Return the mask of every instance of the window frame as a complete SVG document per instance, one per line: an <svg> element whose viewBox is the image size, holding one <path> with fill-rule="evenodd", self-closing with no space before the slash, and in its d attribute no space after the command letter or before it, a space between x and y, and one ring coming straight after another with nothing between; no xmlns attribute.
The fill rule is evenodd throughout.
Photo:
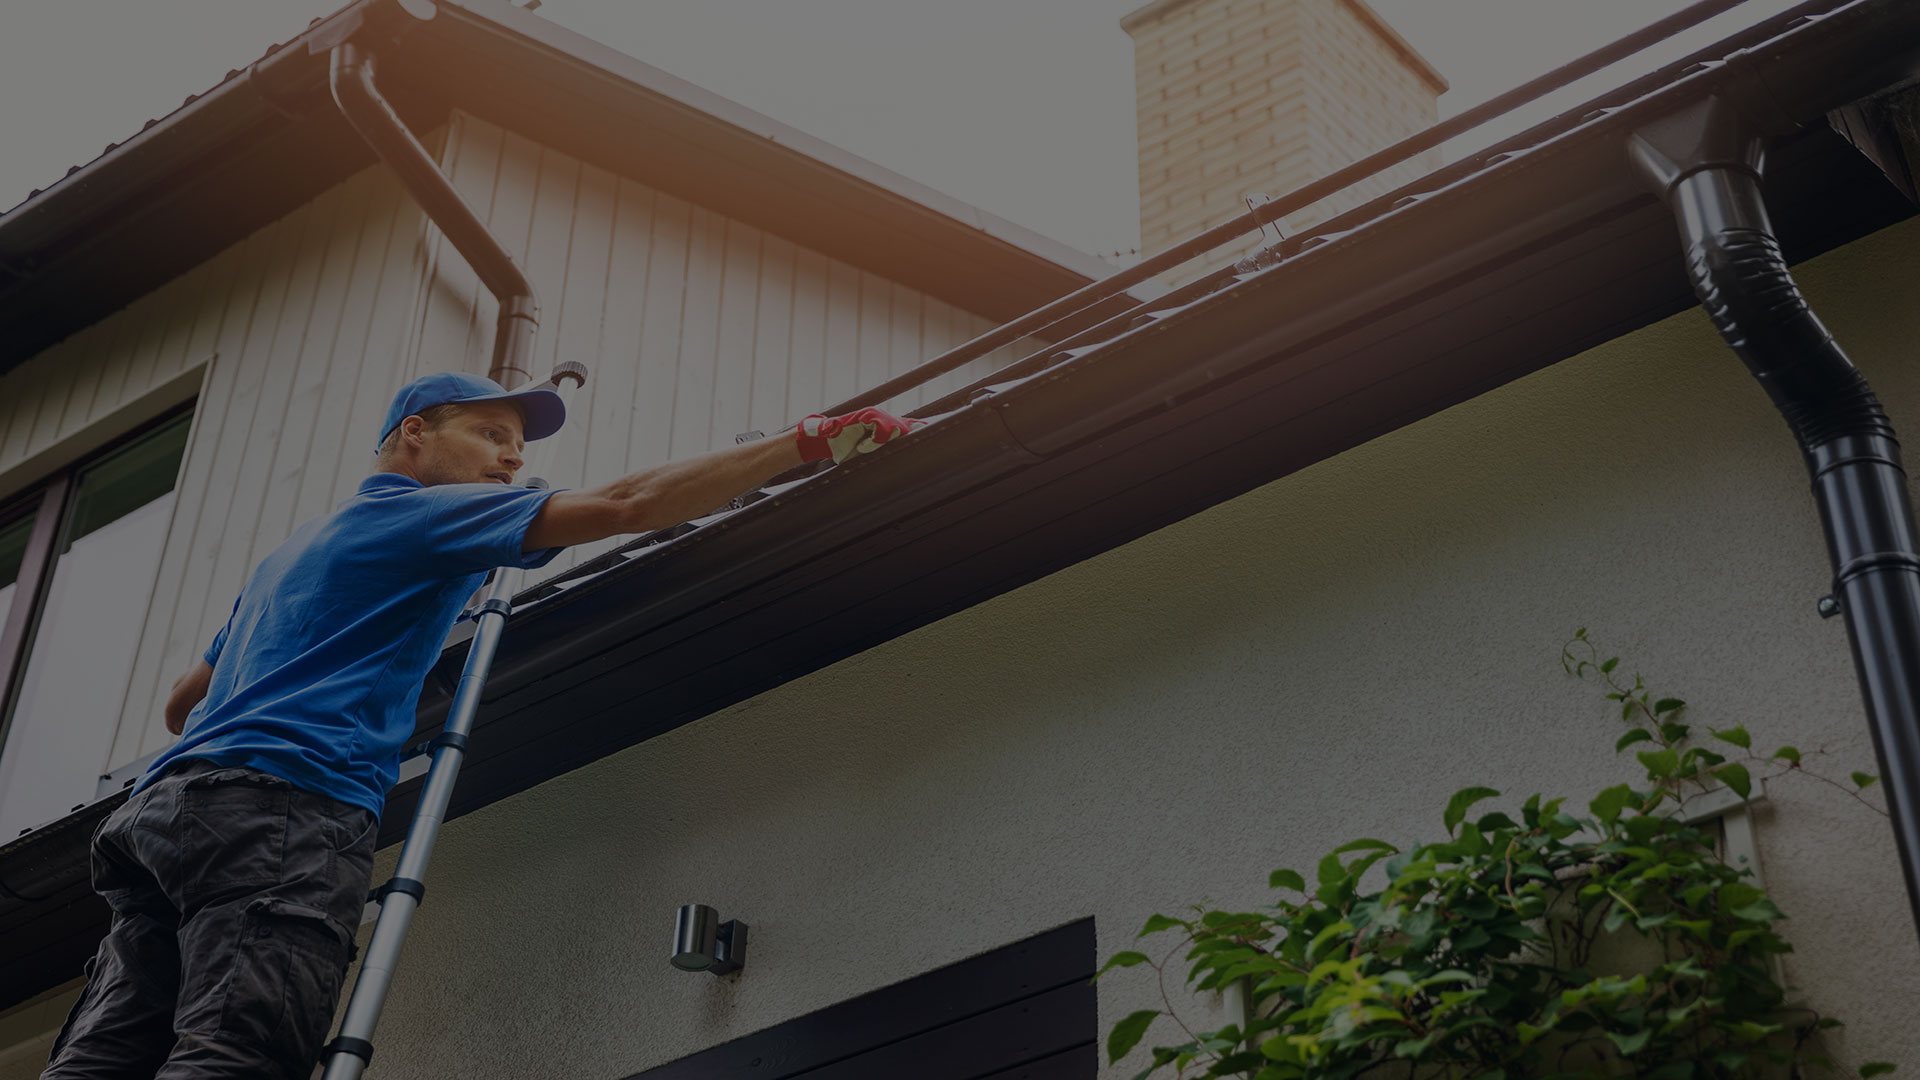
<svg viewBox="0 0 1920 1080"><path fill-rule="evenodd" d="M57 562L56 548L67 525L68 514L80 475L92 465L196 409L197 396L121 434L67 464L17 494L0 499L0 522L14 522L31 517L34 521L16 580L18 587L0 630L0 754L4 750L11 728L18 691ZM187 459L185 451L171 490L177 492ZM186 451L191 449L191 430Z"/></svg>

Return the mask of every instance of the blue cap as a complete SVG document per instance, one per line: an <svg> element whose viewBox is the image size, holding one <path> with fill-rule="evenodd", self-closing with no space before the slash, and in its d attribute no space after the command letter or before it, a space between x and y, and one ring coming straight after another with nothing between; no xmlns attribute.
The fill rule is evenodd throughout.
<svg viewBox="0 0 1920 1080"><path fill-rule="evenodd" d="M525 416L523 436L526 441L542 439L558 432L565 420L564 401L546 383L510 392L490 378L463 372L441 372L424 376L403 387L395 397L388 411L377 446L408 417L440 405L463 404L492 400L514 400L521 406Z"/></svg>

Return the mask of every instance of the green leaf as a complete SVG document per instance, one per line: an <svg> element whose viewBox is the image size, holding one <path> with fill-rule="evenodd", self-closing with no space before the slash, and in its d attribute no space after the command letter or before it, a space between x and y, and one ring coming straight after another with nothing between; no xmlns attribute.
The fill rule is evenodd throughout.
<svg viewBox="0 0 1920 1080"><path fill-rule="evenodd" d="M1884 1062L1869 1062L1860 1066L1859 1071L1860 1078L1868 1078L1894 1072L1898 1068L1895 1064Z"/></svg>
<svg viewBox="0 0 1920 1080"><path fill-rule="evenodd" d="M1612 657L1603 662L1600 666L1601 673L1611 673L1618 665L1619 661L1619 657Z"/></svg>
<svg viewBox="0 0 1920 1080"><path fill-rule="evenodd" d="M1773 759L1785 760L1795 765L1801 764L1801 755L1797 748L1789 745L1781 747L1772 754Z"/></svg>
<svg viewBox="0 0 1920 1080"><path fill-rule="evenodd" d="M1096 974L1093 978L1097 979L1111 969L1118 967L1129 967L1150 962L1149 958L1142 953L1131 951L1124 951L1114 955Z"/></svg>
<svg viewBox="0 0 1920 1080"><path fill-rule="evenodd" d="M1476 827L1483 832L1490 832L1500 829L1507 829L1518 828L1517 824L1509 817L1503 813L1495 811L1482 816L1476 823Z"/></svg>
<svg viewBox="0 0 1920 1080"><path fill-rule="evenodd" d="M1613 1042L1623 1056L1629 1056L1637 1052L1645 1046L1653 1034L1653 1030L1649 1028L1643 1028L1636 1032L1624 1035L1611 1032L1607 1033L1608 1038Z"/></svg>
<svg viewBox="0 0 1920 1080"><path fill-rule="evenodd" d="M1161 1013L1157 1010L1141 1010L1131 1014L1117 1023L1109 1036L1107 1045L1110 1065L1116 1063L1136 1046L1153 1020Z"/></svg>
<svg viewBox="0 0 1920 1080"><path fill-rule="evenodd" d="M1155 914L1148 919L1136 938L1143 938L1151 934L1178 927L1184 928L1188 924L1162 914Z"/></svg>
<svg viewBox="0 0 1920 1080"><path fill-rule="evenodd" d="M1716 739L1744 748L1751 748L1751 737L1742 724L1723 731L1709 729Z"/></svg>
<svg viewBox="0 0 1920 1080"><path fill-rule="evenodd" d="M1257 1051L1243 1051L1236 1054L1229 1054L1222 1057L1209 1068L1215 1076L1224 1076L1250 1074L1264 1065L1266 1060L1262 1054Z"/></svg>
<svg viewBox="0 0 1920 1080"><path fill-rule="evenodd" d="M1377 851L1398 852L1398 848L1384 841L1368 838L1363 838L1348 842L1334 849L1331 853L1337 855L1357 851Z"/></svg>
<svg viewBox="0 0 1920 1080"><path fill-rule="evenodd" d="M1644 728L1635 728L1622 735L1616 742L1616 753L1623 751L1629 746L1639 742L1651 741L1655 738L1652 732Z"/></svg>
<svg viewBox="0 0 1920 1080"><path fill-rule="evenodd" d="M1346 876L1346 871L1337 854L1329 854L1320 861L1317 870L1318 883L1322 886L1334 885Z"/></svg>
<svg viewBox="0 0 1920 1080"><path fill-rule="evenodd" d="M1484 799L1498 796L1500 792L1489 788L1476 786L1463 789L1452 796L1445 810L1443 819L1447 832L1451 835L1463 820L1468 809L1475 803Z"/></svg>
<svg viewBox="0 0 1920 1080"><path fill-rule="evenodd" d="M1662 714L1683 708L1686 704L1683 700L1676 698L1662 698L1653 705L1653 711L1657 714Z"/></svg>
<svg viewBox="0 0 1920 1080"><path fill-rule="evenodd" d="M1287 888L1304 893L1306 883L1303 877L1297 872L1290 869L1280 869L1272 872L1269 880L1270 888Z"/></svg>
<svg viewBox="0 0 1920 1080"><path fill-rule="evenodd" d="M1751 790L1751 780L1747 769L1739 763L1730 763L1712 769L1711 774L1725 784L1743 800L1749 799Z"/></svg>
<svg viewBox="0 0 1920 1080"><path fill-rule="evenodd" d="M1767 898L1761 897L1730 912L1737 919L1752 922L1765 922L1786 918L1783 912Z"/></svg>
<svg viewBox="0 0 1920 1080"><path fill-rule="evenodd" d="M1678 765L1679 753L1672 749L1665 749L1658 751L1640 752L1636 756L1646 769L1650 778L1663 779L1672 776Z"/></svg>
<svg viewBox="0 0 1920 1080"><path fill-rule="evenodd" d="M1871 774L1856 771L1851 774L1851 778L1858 789L1864 789L1876 782L1878 778Z"/></svg>
<svg viewBox="0 0 1920 1080"><path fill-rule="evenodd" d="M1687 725L1669 721L1660 724L1660 734L1663 741L1670 743L1676 743L1688 737L1690 729Z"/></svg>
<svg viewBox="0 0 1920 1080"><path fill-rule="evenodd" d="M1590 809L1601 823L1610 825L1616 821L1624 809L1635 801L1636 797L1632 789L1626 783L1603 790L1590 804Z"/></svg>

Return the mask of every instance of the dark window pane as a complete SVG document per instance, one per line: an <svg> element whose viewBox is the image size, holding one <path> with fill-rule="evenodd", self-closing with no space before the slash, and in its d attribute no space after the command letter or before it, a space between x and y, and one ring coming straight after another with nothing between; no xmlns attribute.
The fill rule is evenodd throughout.
<svg viewBox="0 0 1920 1080"><path fill-rule="evenodd" d="M18 577L35 518L31 513L0 525L0 629L5 626L15 597L19 592ZM0 708L4 708L4 702L0 702Z"/></svg>
<svg viewBox="0 0 1920 1080"><path fill-rule="evenodd" d="M0 590L16 584L34 522L33 514L27 514L17 519L0 525ZM0 604L0 618L4 617L6 607Z"/></svg>
<svg viewBox="0 0 1920 1080"><path fill-rule="evenodd" d="M186 444L191 415L183 415L154 430L85 469L81 474L61 551L65 552L78 540L172 490Z"/></svg>

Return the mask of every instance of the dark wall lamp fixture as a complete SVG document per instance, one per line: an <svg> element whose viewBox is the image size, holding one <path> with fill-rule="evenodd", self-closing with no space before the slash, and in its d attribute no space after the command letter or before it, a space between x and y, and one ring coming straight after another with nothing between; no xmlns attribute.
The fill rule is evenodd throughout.
<svg viewBox="0 0 1920 1080"><path fill-rule="evenodd" d="M670 961L675 968L688 971L707 971L717 976L724 976L740 970L744 963L749 925L739 920L720 921L715 908L700 904L688 904L679 909Z"/></svg>

